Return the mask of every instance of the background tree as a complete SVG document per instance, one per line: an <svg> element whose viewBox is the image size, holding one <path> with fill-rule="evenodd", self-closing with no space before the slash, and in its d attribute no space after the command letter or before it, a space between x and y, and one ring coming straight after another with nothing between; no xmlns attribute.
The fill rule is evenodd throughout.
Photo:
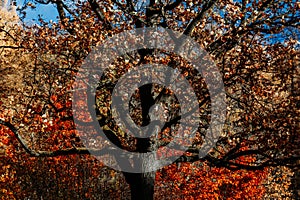
<svg viewBox="0 0 300 200"><path fill-rule="evenodd" d="M19 100L12 100L9 105L7 95L3 98L1 110L10 109L1 116L1 124L10 129L9 134L17 139L19 143L14 140L10 145L14 147L23 147L12 151L18 154L20 160L25 150L30 156L42 157L81 154L88 154L75 131L72 119L70 92L76 73L87 54L105 39L122 31L142 27L160 26L178 31L192 37L209 52L221 71L226 89L228 106L226 126L216 147L204 158L198 159L198 150L202 143L201 135L206 133L200 127L193 146L173 164L176 165L182 162L204 163L221 170L220 175L228 174L228 170L238 170L231 175L239 174L239 170L263 170L269 166L280 166L295 167L299 158L297 129L299 118L297 112L299 111L297 87L298 66L299 4L295 1L286 2L272 1L179 1L89 1L76 3L61 1L36 1L31 3L55 4L59 15L59 22L49 23L41 19L38 26L14 29L19 37L15 42L17 49L22 49L21 53L28 55L30 64L18 63L23 67L28 66L22 75L22 88L17 84L13 97ZM116 59L112 64L117 70L117 74L98 80L103 87L98 92L98 101L97 106L99 123L105 130L105 135L112 135L116 142L125 148L141 152L149 151L150 141L128 138L125 133L120 132L111 121L109 98L114 81L129 68L147 63L159 63L183 70L192 86L196 89L201 107L208 114L204 117L202 126L206 127L209 123L210 99L205 97L207 89L200 76L192 70L192 66L177 56L168 52L148 50L133 52L129 61L124 57ZM148 109L157 102L157 96L165 103L171 104L165 110L174 111L170 108L176 105L168 91L152 85L138 90L132 100L135 104L131 108L134 114L133 119L140 125L149 123ZM141 174L124 173L126 182L130 185L132 199L148 198L153 199L155 173ZM172 129L179 119L178 113L174 112L169 115L169 123L161 132L161 141L167 142L172 139ZM211 186L219 188L213 194L223 195L223 191L234 191L233 187L225 181ZM82 117L84 124L90 120L88 113ZM261 189L253 190L252 195L262 194ZM95 146L94 151L101 151L101 146ZM179 172L186 172L186 168L179 167ZM103 83L109 78L109 84L104 87ZM2 93L6 94L10 89L4 88ZM6 154L12 150L6 146ZM255 175L251 172L242 171L246 174ZM260 178L250 177L259 182ZM171 168L167 173L170 179ZM189 183L189 189L195 187ZM200 180L206 180L203 175ZM151 93L157 95L151 97ZM259 172L265 174L264 170Z"/></svg>

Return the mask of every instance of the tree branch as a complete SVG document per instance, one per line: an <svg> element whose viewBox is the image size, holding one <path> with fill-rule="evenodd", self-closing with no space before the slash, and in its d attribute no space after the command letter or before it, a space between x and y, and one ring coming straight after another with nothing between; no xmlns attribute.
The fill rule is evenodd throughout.
<svg viewBox="0 0 300 200"><path fill-rule="evenodd" d="M89 3L92 9L98 18L98 19L104 23L104 27L105 25L108 29L112 29L112 28L111 24L107 21L99 5L96 1L97 0L88 0Z"/></svg>
<svg viewBox="0 0 300 200"><path fill-rule="evenodd" d="M111 147L105 147L101 149L90 149L86 148L76 147L61 149L54 151L35 151L31 149L27 146L26 141L19 135L18 130L14 125L9 122L0 119L0 125L4 125L5 126L11 130L21 145L25 150L27 153L34 157L52 157L65 155L80 154L91 154L96 155L98 156L107 154L110 152L115 150L115 148Z"/></svg>
<svg viewBox="0 0 300 200"><path fill-rule="evenodd" d="M269 159L263 162L257 163L250 163L246 164L234 162L228 160L229 155L224 158L215 158L208 154L205 157L199 158L199 149L197 148L190 148L185 152L191 153L191 155L182 155L173 163L188 162L207 161L213 165L213 166L220 167L224 167L233 170L238 170L242 169L251 170L260 170L266 168L264 167L279 166L284 166L292 168L295 167L299 167L300 165L295 162L300 160L300 156L289 157L285 158L271 158L270 156L264 155L269 158ZM246 150L248 151L243 151L238 153L231 156L232 159L235 158L246 155L263 155L265 154L260 151L256 150Z"/></svg>
<svg viewBox="0 0 300 200"><path fill-rule="evenodd" d="M175 8L181 4L182 2L182 0L177 0L172 3L165 6L164 5L164 10L171 10Z"/></svg>
<svg viewBox="0 0 300 200"><path fill-rule="evenodd" d="M19 142L25 150L25 151L31 155L36 155L36 152L33 151L29 148L28 147L26 144L26 143L23 139L19 134L17 129L14 125L9 122L5 121L1 119L0 120L0 124L5 126L11 130L16 137Z"/></svg>
<svg viewBox="0 0 300 200"><path fill-rule="evenodd" d="M216 0L212 0L208 1L205 5L204 3L203 7L200 12L188 25L184 31L183 34L189 36L200 21L203 18L207 11L209 11L216 2Z"/></svg>
<svg viewBox="0 0 300 200"><path fill-rule="evenodd" d="M55 3L56 4L58 13L61 21L64 22L64 21L66 17L63 6L62 0L56 0Z"/></svg>
<svg viewBox="0 0 300 200"><path fill-rule="evenodd" d="M21 47L17 46L0 46L0 48L9 49L20 49L25 47L19 46Z"/></svg>

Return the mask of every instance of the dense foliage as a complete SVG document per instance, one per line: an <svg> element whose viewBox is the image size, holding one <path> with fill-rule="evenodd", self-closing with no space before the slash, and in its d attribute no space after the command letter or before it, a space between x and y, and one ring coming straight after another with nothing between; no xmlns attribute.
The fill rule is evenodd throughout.
<svg viewBox="0 0 300 200"><path fill-rule="evenodd" d="M55 4L60 18L53 22L48 22L40 17L38 25L28 26L11 17L11 13L4 9L1 12L0 27L0 70L1 74L0 85L0 145L1 198L6 199L84 199L128 199L131 194L131 199L219 199L250 199L262 197L267 189L263 184L267 176L272 175L268 167L285 166L295 170L299 163L299 102L299 12L300 4L296 1L248 1L216 0L201 1L183 0L167 1L126 1L110 0L100 1L92 0L75 2L58 0L54 1L36 0L19 9L19 13L25 13L28 6L34 8L34 4ZM111 90L120 76L129 69L144 64L164 64L181 71L196 92L203 117L192 146L178 159L172 164L156 172L137 174L117 172L106 167L89 154L81 139L90 133L80 133L75 130L72 107L72 91L76 75L88 53L104 40L125 30L155 26L165 27L189 36L199 43L210 55L221 72L226 91L227 113L225 126L217 144L205 157L199 159L198 155L210 118L210 100L207 89L202 77L194 71L192 65L170 51L144 49L113 60L105 77L100 78L96 99L97 118L105 134L121 147L130 151L145 152L151 150L151 141L161 146L172 140L179 115L175 108L179 106L170 90L154 85L137 89L131 100L131 118L139 125L150 123L149 108L160 101L166 106L162 108L169 113L167 117L168 123L161 131L158 138L144 140L130 137L113 122L110 105ZM106 145L99 137L98 141L89 141L94 147L91 151L100 152ZM87 107L85 100L90 97L88 92L83 92L78 104L82 107ZM92 120L89 113L82 113L81 124L86 125ZM88 89L88 84L82 83L83 89ZM286 177L291 177L290 173L281 172ZM130 188L131 193L122 193Z"/></svg>

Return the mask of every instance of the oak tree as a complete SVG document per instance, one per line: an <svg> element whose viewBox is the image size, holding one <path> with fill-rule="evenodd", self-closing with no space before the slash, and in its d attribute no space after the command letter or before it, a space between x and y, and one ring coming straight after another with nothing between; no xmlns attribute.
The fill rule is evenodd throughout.
<svg viewBox="0 0 300 200"><path fill-rule="evenodd" d="M222 75L226 93L227 114L225 124L216 146L212 146L210 152L202 158L198 156L210 123L211 115L211 102L208 89L203 78L190 63L174 53L158 49L141 49L111 60L111 64L104 77L99 77L96 97L89 93L89 85L83 81L80 86L85 92L79 92L81 96L77 102L78 106L90 111L80 113L79 125L86 126L92 121L91 115L96 110L98 122L106 137L119 147L134 152L149 152L164 146L173 140L176 133L176 127L185 113L180 113L177 108L181 107L172 90L154 84L150 84L137 88L130 101L130 117L139 126L149 125L152 119L149 112L154 105L161 105L167 114L165 124L159 132L157 137L141 138L132 137L125 131L120 129L112 118L111 101L112 91L118 79L130 69L145 64L162 64L178 70L182 73L196 93L199 104L199 111L203 113L192 145L172 164L156 172L135 173L123 172L126 181L130 186L132 199L154 199L155 175L160 190L155 193L159 199L164 191L170 196L182 189L187 197L216 198L222 196L239 198L263 195L264 188L259 187L268 167L284 166L294 168L298 166L299 154L298 146L299 96L297 90L299 71L299 3L295 1L234 1L230 0L186 1L179 0L171 1L126 1L110 0L100 1L92 0L75 2L58 0L37 0L26 5L41 4L55 4L59 18L56 22L48 22L40 17L39 24L32 26L15 26L11 29L14 34L0 27L2 40L8 45L1 46L4 52L1 67L12 63L21 70L18 82L5 71L6 78L0 81L10 80L8 85L1 90L1 139L5 147L5 155L13 159L24 160L29 166L32 159L23 156L42 157L55 157L44 161L42 168L46 170L46 163L57 163L66 160L65 156L70 156L70 163L80 156L87 161L93 158L83 156L87 154L104 154L107 147L101 137L97 140L85 137L91 133L77 132L74 124L72 106L72 90L77 75L84 60L92 49L101 44L104 40L124 31L146 27L163 27L179 32L179 35L172 35L174 42L185 35L191 37L209 53ZM80 173L72 169L62 175L65 179L73 171L76 178ZM86 104L86 98L96 98L96 105ZM203 194L199 188L200 182L207 183ZM83 192L83 187L78 186L87 198L93 198L90 192ZM174 189L160 189L169 184L173 183ZM16 58L18 53L23 57L15 62L9 58ZM191 180L184 174L191 173L196 180ZM125 161L121 158L116 158L116 163ZM89 143L92 148L86 148L84 142ZM27 12L23 6L19 12ZM6 163L3 170L12 165ZM12 195L12 189L4 191ZM36 198L44 195L35 193ZM66 168L73 165L61 165ZM61 173L57 168L55 174ZM188 129L185 134L191 134Z"/></svg>

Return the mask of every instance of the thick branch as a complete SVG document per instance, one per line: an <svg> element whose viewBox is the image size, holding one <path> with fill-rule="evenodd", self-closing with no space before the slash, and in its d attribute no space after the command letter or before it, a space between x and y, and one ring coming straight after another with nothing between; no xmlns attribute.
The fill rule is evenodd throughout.
<svg viewBox="0 0 300 200"><path fill-rule="evenodd" d="M199 22L200 22L206 13L207 12L209 11L216 2L216 0L210 0L212 1L208 1L205 5L204 3L203 7L200 12L188 25L184 31L183 34L190 36L190 35Z"/></svg>
<svg viewBox="0 0 300 200"><path fill-rule="evenodd" d="M25 150L25 151L31 155L35 155L37 153L33 151L29 148L28 147L26 144L26 143L23 139L19 134L17 129L14 125L9 122L5 121L1 119L0 120L0 124L5 126L11 130L16 137L19 142Z"/></svg>
<svg viewBox="0 0 300 200"><path fill-rule="evenodd" d="M175 8L181 4L182 0L176 0L176 1L172 3L165 6L164 9L165 10L171 10Z"/></svg>
<svg viewBox="0 0 300 200"><path fill-rule="evenodd" d="M56 4L58 13L61 21L64 22L64 21L66 17L63 6L63 2L60 0L56 0L55 2Z"/></svg>
<svg viewBox="0 0 300 200"><path fill-rule="evenodd" d="M174 2L166 5L161 8L152 8L153 4L153 3L149 5L149 12L150 10L152 14L161 14L168 10L171 10L175 8L181 4L182 2L182 0L177 0Z"/></svg>
<svg viewBox="0 0 300 200"><path fill-rule="evenodd" d="M201 107L210 100L210 97L208 96L204 98L200 104L195 107L190 110L190 111L174 118L165 123L161 130L162 132L167 128L171 128L171 126L176 124L180 122L179 121L183 118L187 117L194 113L195 111Z"/></svg>
<svg viewBox="0 0 300 200"><path fill-rule="evenodd" d="M9 122L0 119L0 125L3 125L10 129L13 133L23 148L24 148L27 153L34 157L52 157L65 155L80 154L85 154L102 155L107 154L112 151L114 151L114 148L110 147L106 147L101 149L90 149L78 147L76 147L61 149L54 151L35 151L29 148L25 141L19 134L18 130L14 125Z"/></svg>
<svg viewBox="0 0 300 200"><path fill-rule="evenodd" d="M105 26L110 29L112 29L112 27L105 17L99 5L96 1L97 0L88 0L89 3L92 9L96 15L98 19L104 23L104 27Z"/></svg>
<svg viewBox="0 0 300 200"><path fill-rule="evenodd" d="M210 163L214 166L219 167L225 167L232 170L246 169L249 170L258 170L262 169L266 167L275 166L284 166L292 168L300 166L300 164L297 164L296 161L300 160L300 157L298 156L282 158L272 158L268 156L265 155L265 156L269 158L265 161L258 163L240 163L228 160L228 157L235 158L235 159L241 156L250 155L256 156L257 155L262 155L264 156L264 154L257 150L249 150L240 152L232 155L227 155L224 160L224 158L215 158L208 154L205 157L199 158L198 154L199 150L199 149L195 148L191 148L186 151L187 152L192 154L190 155L183 155L178 158L174 163L187 162L207 161Z"/></svg>

